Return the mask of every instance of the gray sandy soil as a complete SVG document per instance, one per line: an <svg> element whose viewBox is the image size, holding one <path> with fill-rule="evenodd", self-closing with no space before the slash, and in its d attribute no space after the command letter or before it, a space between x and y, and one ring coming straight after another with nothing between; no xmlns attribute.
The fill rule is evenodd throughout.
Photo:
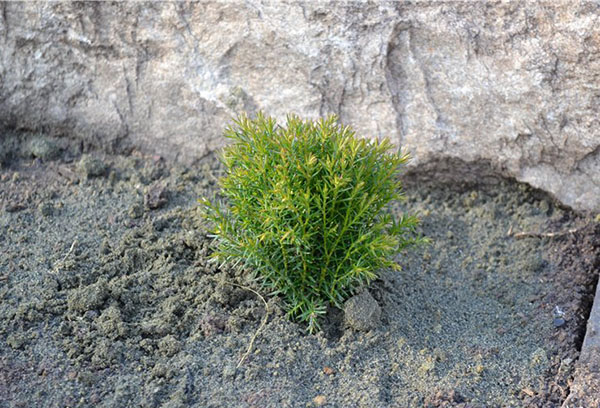
<svg viewBox="0 0 600 408"><path fill-rule="evenodd" d="M558 407L568 394L598 266L598 226L556 205L549 197L504 179L486 188L413 183L407 189L407 201L395 209L421 213L423 233L434 243L397 256L403 272L384 271L368 290L382 307L382 324L370 332L358 332L344 326L342 311L330 310L321 333L307 336L304 326L286 320L279 298L267 296L267 323L258 334L250 354L237 366L266 314L265 305L256 294L237 285L259 290L245 272L208 263L212 243L197 210L197 198L217 195L218 161L211 155L190 169L166 164L158 157L105 155L64 141L25 134L4 134L0 151L0 252L0 407L311 407ZM519 232L572 231L555 237L515 236ZM558 305L564 312L565 323L556 328L552 311Z"/></svg>

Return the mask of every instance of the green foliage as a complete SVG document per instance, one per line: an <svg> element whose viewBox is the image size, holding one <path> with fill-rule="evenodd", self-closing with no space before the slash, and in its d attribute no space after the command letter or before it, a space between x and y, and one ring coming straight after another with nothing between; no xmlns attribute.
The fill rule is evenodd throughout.
<svg viewBox="0 0 600 408"><path fill-rule="evenodd" d="M259 114L254 121L243 115L224 134L233 142L223 150L222 160L227 170L219 183L229 208L202 200L206 216L214 226L212 233L218 239L218 247L214 255L220 262L241 263L253 270L265 286L282 296L291 317L307 322L311 332L318 327L318 317L324 313L328 302L338 307L361 286L377 277L377 271L382 268L399 268L392 258L400 249L423 240L414 234L419 220L413 216L403 215L396 219L386 207L390 201L403 199L398 172L409 157L393 152L390 141L371 141L357 138L350 128L338 124L334 116L314 122L289 116L285 127L278 126L274 119Z"/></svg>

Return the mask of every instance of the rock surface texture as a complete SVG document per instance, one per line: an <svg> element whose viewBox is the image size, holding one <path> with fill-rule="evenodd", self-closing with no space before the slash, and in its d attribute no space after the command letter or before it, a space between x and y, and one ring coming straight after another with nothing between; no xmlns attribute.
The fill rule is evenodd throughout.
<svg viewBox="0 0 600 408"><path fill-rule="evenodd" d="M449 175L460 181L488 168L550 192L566 204L580 210L600 211L600 5L596 2L543 2L376 3L266 2L251 0L243 2L199 3L0 3L0 126L31 129L69 136L113 150L135 147L176 160L191 162L223 144L221 130L230 117L242 111L255 112L260 109L282 119L290 111L310 118L334 112L364 135L375 137L387 136L413 153L412 168L425 169L434 177Z"/></svg>

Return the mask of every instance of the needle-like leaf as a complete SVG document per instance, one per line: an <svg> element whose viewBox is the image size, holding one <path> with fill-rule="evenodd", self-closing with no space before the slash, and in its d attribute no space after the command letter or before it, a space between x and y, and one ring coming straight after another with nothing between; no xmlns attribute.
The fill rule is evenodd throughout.
<svg viewBox="0 0 600 408"><path fill-rule="evenodd" d="M224 133L231 142L220 155L227 172L219 184L228 206L221 206L201 199L205 217L213 224L211 233L218 240L215 256L219 262L234 263L239 262L252 270L265 286L282 296L291 317L306 322L311 332L319 328L319 319L325 312L328 303L338 306L361 286L376 278L380 268L397 268L393 258L400 249L426 240L417 235L418 218L405 214L396 219L385 208L392 200L402 200L401 184L398 178L399 171L408 159L408 155L395 152L389 140L376 141L357 138L351 127L339 125L334 115L314 122L289 115L286 126L278 126L274 119L260 114L254 120L240 115Z"/></svg>

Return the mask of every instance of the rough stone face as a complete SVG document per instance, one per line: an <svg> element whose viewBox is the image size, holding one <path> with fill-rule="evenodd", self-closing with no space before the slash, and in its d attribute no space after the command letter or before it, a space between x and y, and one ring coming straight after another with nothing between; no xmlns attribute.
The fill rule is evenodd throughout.
<svg viewBox="0 0 600 408"><path fill-rule="evenodd" d="M259 109L283 119L288 111L310 118L334 112L364 135L375 137L387 136L413 153L413 168L426 168L433 176L444 174L460 179L484 166L550 192L566 204L581 210L600 210L600 46L599 4L591 2L486 2L430 3L380 2L376 3L268 2L253 0L243 2L199 3L68 3L0 2L0 125L63 134L116 151L132 146L176 160L191 162L224 143L220 132L229 118L240 111L255 112Z"/></svg>
<svg viewBox="0 0 600 408"><path fill-rule="evenodd" d="M570 393L566 401L563 403L562 408L568 408L600 406L600 285L597 285L595 298L587 324L585 338L581 349L581 353L577 363L575 378L570 388Z"/></svg>

